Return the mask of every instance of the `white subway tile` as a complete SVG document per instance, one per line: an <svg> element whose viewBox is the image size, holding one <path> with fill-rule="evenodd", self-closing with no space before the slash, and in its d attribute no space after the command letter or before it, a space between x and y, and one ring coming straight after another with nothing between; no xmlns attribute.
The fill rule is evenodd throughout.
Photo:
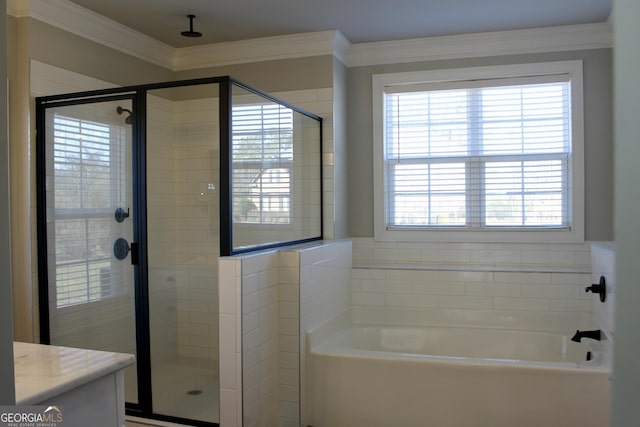
<svg viewBox="0 0 640 427"><path fill-rule="evenodd" d="M470 260L470 254L468 250L462 249L453 249L431 248L425 248L420 250L420 259L422 262L435 263L468 263Z"/></svg>
<svg viewBox="0 0 640 427"><path fill-rule="evenodd" d="M245 295L255 292L259 289L259 274L250 274L242 276L242 294Z"/></svg>
<svg viewBox="0 0 640 427"><path fill-rule="evenodd" d="M363 280L360 284L360 289L365 292L411 292L411 282L407 281L399 281L377 280Z"/></svg>
<svg viewBox="0 0 640 427"><path fill-rule="evenodd" d="M235 389L238 384L238 378L236 378L236 357L220 361L220 388L228 388Z"/></svg>
<svg viewBox="0 0 640 427"><path fill-rule="evenodd" d="M238 390L233 389L220 388L220 425L227 427L235 427L241 425L237 422L238 418L237 414L241 409L237 410L236 405L240 406L239 402L242 402L237 397Z"/></svg>
<svg viewBox="0 0 640 427"><path fill-rule="evenodd" d="M494 281L497 283L504 283L527 284L546 284L551 283L551 273L527 272L494 272Z"/></svg>
<svg viewBox="0 0 640 427"><path fill-rule="evenodd" d="M268 358L276 356L279 350L278 337L274 336L263 343L258 347L258 355L259 361L267 360Z"/></svg>
<svg viewBox="0 0 640 427"><path fill-rule="evenodd" d="M298 266L292 267L294 266L287 266L280 269L280 275L279 282L287 284L298 284L300 279Z"/></svg>
<svg viewBox="0 0 640 427"><path fill-rule="evenodd" d="M439 271L438 278L440 281L447 282L481 282L485 283L493 281L493 272L469 271Z"/></svg>
<svg viewBox="0 0 640 427"><path fill-rule="evenodd" d="M438 296L438 307L445 308L460 308L489 309L493 307L493 302L490 297L476 296Z"/></svg>
<svg viewBox="0 0 640 427"><path fill-rule="evenodd" d="M591 274L587 273L551 273L551 283L555 284L559 284L578 285L585 287L590 285Z"/></svg>
<svg viewBox="0 0 640 427"><path fill-rule="evenodd" d="M295 370L299 368L299 357L298 353L280 352L280 362L279 366L282 368Z"/></svg>
<svg viewBox="0 0 640 427"><path fill-rule="evenodd" d="M299 383L299 376L297 367L293 369L280 368L279 373L279 380L280 384L291 385L297 387Z"/></svg>
<svg viewBox="0 0 640 427"><path fill-rule="evenodd" d="M466 295L473 296L500 296L515 297L522 296L522 285L519 283L490 283L468 282L465 286Z"/></svg>
<svg viewBox="0 0 640 427"><path fill-rule="evenodd" d="M293 386L287 385L279 385L280 400L296 403L299 401L299 392L298 388Z"/></svg>
<svg viewBox="0 0 640 427"><path fill-rule="evenodd" d="M280 301L298 301L299 294L298 285L281 284L279 287L279 297Z"/></svg>
<svg viewBox="0 0 640 427"><path fill-rule="evenodd" d="M387 296L387 305L394 307L435 307L438 303L438 297L431 295L424 295L402 294L392 294Z"/></svg>
<svg viewBox="0 0 640 427"><path fill-rule="evenodd" d="M386 276L388 280L407 281L433 281L439 279L439 272L430 270L406 270L399 269L395 270L387 270Z"/></svg>
<svg viewBox="0 0 640 427"><path fill-rule="evenodd" d="M469 261L473 263L505 264L520 264L522 261L522 256L520 251L498 250L473 250L469 252Z"/></svg>
<svg viewBox="0 0 640 427"><path fill-rule="evenodd" d="M299 303L293 302L281 301L279 305L280 307L280 316L283 318L299 319Z"/></svg>
<svg viewBox="0 0 640 427"><path fill-rule="evenodd" d="M533 285L529 284L527 285L523 285L522 290L523 297L532 298L572 298L579 299L582 295L578 286L574 285Z"/></svg>
<svg viewBox="0 0 640 427"><path fill-rule="evenodd" d="M219 286L219 309L220 313L231 314L235 315L237 310L238 302L236 299L239 287L237 283L235 276L231 280L225 279L220 281Z"/></svg>
<svg viewBox="0 0 640 427"><path fill-rule="evenodd" d="M280 333L287 335L293 335L298 334L300 330L299 327L299 319L279 319L279 329Z"/></svg>
<svg viewBox="0 0 640 427"><path fill-rule="evenodd" d="M281 334L279 337L279 351L293 352L298 351L300 338L297 334L295 335L287 335Z"/></svg>
<svg viewBox="0 0 640 427"><path fill-rule="evenodd" d="M423 282L411 281L411 289L413 293L418 294L445 295L465 295L465 284L460 282L439 282L435 281L431 282Z"/></svg>
<svg viewBox="0 0 640 427"><path fill-rule="evenodd" d="M504 297L494 297L493 300L494 309L499 310L513 310L536 311L550 311L550 304L548 299L536 298L526 298Z"/></svg>
<svg viewBox="0 0 640 427"><path fill-rule="evenodd" d="M585 312L590 313L592 308L592 304L591 301L580 300L576 299L554 299L550 301L550 311L560 311L564 312L571 311Z"/></svg>
<svg viewBox="0 0 640 427"><path fill-rule="evenodd" d="M259 402L260 397L258 388L257 383L256 385L252 385L248 388L245 388L243 395L243 401L246 408L252 408L256 406Z"/></svg>
<svg viewBox="0 0 640 427"><path fill-rule="evenodd" d="M385 295L380 293L354 292L351 295L351 300L353 305L378 305L382 306L386 304Z"/></svg>
<svg viewBox="0 0 640 427"><path fill-rule="evenodd" d="M374 248L374 261L391 262L416 262L421 261L421 253L420 249L410 249L388 248Z"/></svg>

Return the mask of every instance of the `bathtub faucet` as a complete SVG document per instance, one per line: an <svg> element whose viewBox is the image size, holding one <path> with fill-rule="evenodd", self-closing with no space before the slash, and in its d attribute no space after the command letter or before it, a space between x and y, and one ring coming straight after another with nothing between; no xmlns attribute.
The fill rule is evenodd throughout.
<svg viewBox="0 0 640 427"><path fill-rule="evenodd" d="M577 330L575 335L571 338L572 341L577 342L581 342L582 337L583 338L588 338L593 339L599 341L601 340L601 330L582 331L578 330Z"/></svg>

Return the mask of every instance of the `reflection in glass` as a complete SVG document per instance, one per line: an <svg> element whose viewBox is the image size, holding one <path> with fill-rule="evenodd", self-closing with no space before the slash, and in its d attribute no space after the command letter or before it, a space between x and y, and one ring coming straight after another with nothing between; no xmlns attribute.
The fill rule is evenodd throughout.
<svg viewBox="0 0 640 427"><path fill-rule="evenodd" d="M252 247L321 237L321 169L320 165L321 137L321 124L318 119L301 113L264 97L234 85L232 93L231 152L233 224L233 251L242 250Z"/></svg>

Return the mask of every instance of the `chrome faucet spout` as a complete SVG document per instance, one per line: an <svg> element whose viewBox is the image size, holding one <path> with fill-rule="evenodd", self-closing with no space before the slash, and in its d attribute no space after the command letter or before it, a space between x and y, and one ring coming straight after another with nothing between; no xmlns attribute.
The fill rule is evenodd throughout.
<svg viewBox="0 0 640 427"><path fill-rule="evenodd" d="M577 330L575 335L571 338L572 341L577 342L581 342L582 337L583 338L588 338L599 341L601 340L601 330L597 330L583 331Z"/></svg>

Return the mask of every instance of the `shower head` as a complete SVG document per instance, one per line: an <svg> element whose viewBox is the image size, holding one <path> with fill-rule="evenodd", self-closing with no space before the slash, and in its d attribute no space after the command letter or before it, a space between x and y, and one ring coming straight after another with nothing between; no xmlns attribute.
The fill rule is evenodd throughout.
<svg viewBox="0 0 640 427"><path fill-rule="evenodd" d="M193 20L196 16L192 14L186 16L188 17L190 22L188 31L182 31L180 34L185 37L201 37L202 33L193 30Z"/></svg>
<svg viewBox="0 0 640 427"><path fill-rule="evenodd" d="M131 125L132 123L132 111L128 109L124 108L120 106L117 106L116 111L118 115L124 114L122 113L127 111L128 115L125 119L125 123Z"/></svg>

